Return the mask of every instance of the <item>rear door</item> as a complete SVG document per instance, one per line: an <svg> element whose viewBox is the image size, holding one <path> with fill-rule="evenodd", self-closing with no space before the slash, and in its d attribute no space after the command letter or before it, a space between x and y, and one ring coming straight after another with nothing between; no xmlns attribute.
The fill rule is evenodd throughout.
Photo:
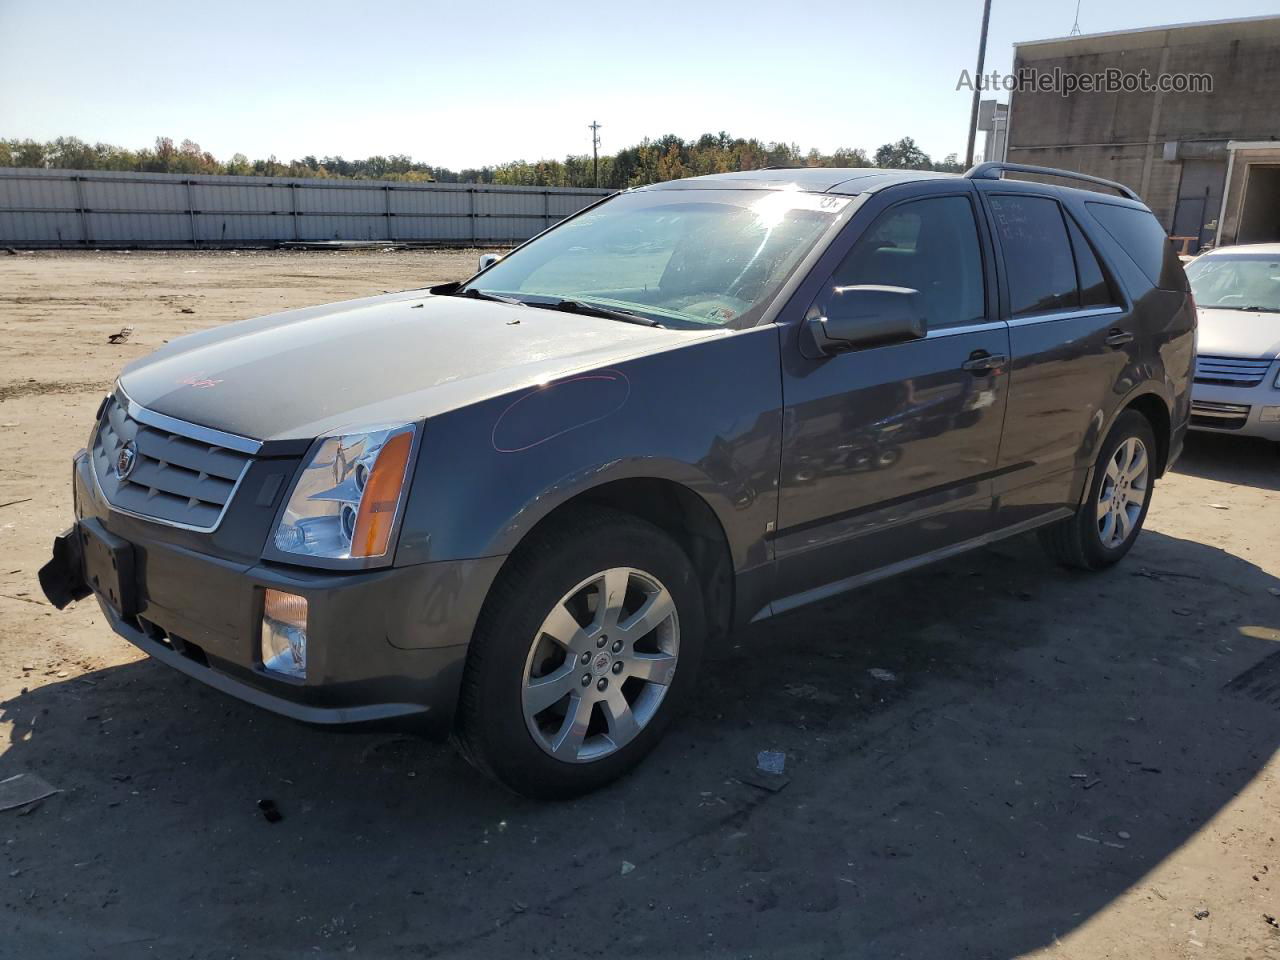
<svg viewBox="0 0 1280 960"><path fill-rule="evenodd" d="M876 573L986 534L991 524L992 474L996 468L1007 389L1008 329L997 317L991 249L970 182L957 179L873 196L833 247L833 266L819 267L807 307L782 328L784 423L779 522L774 545L779 578L775 611L843 589ZM805 317L826 315L824 307L834 288L859 284L892 285L919 290L926 310L929 331L924 339L854 350L821 359L806 357L799 338Z"/></svg>
<svg viewBox="0 0 1280 960"><path fill-rule="evenodd" d="M1136 362L1139 345L1130 308L1122 290L1073 216L1062 207L1055 189L997 181L977 181L1002 264L1001 307L1009 326L1012 359L1008 410L995 487L998 526L1003 528L1044 517L1076 502L1103 424L1124 391L1125 371Z"/></svg>

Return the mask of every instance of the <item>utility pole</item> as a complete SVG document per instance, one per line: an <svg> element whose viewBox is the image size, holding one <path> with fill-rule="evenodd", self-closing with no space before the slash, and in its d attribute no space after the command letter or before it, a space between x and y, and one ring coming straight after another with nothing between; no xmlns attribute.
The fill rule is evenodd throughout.
<svg viewBox="0 0 1280 960"><path fill-rule="evenodd" d="M991 0L984 0L984 9L981 29L980 40L971 109L971 114L967 145L965 167L971 167L973 163L981 89L981 82L985 64L985 54L991 5Z"/></svg>
<svg viewBox="0 0 1280 960"><path fill-rule="evenodd" d="M599 188L598 155L598 150L600 143L598 131L601 125L594 120L589 126L592 132L593 142L593 178L595 187Z"/></svg>

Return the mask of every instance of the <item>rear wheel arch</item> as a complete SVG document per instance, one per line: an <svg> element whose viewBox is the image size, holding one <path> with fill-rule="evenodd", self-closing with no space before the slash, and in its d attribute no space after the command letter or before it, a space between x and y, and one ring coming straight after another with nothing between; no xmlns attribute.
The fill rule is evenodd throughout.
<svg viewBox="0 0 1280 960"><path fill-rule="evenodd" d="M1167 401L1156 392L1146 392L1132 398L1117 415L1116 420L1125 410L1135 410L1143 415L1149 422L1155 437L1157 448L1157 461L1154 473L1157 478L1163 475L1168 464L1172 434L1172 415Z"/></svg>
<svg viewBox="0 0 1280 960"><path fill-rule="evenodd" d="M1170 402L1156 385L1150 383L1134 389L1115 408L1110 417L1104 420L1100 415L1095 421L1097 425L1092 442L1087 449L1090 467L1085 480L1085 491L1092 478L1093 464L1116 423L1129 411L1135 410L1147 419L1155 436L1157 449L1156 478L1162 476L1167 466L1172 436L1172 418Z"/></svg>

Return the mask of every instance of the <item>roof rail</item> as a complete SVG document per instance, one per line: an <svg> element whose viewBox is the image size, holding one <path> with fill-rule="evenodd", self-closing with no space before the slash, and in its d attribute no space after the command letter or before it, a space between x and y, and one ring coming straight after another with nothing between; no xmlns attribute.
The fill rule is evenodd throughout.
<svg viewBox="0 0 1280 960"><path fill-rule="evenodd" d="M977 164L964 173L964 177L971 179L999 180L1004 172L1012 172L1072 179L1100 185L1115 190L1125 197L1138 202L1142 202L1138 194L1126 185L1102 178L1071 171L1054 168L1023 164L991 161Z"/></svg>

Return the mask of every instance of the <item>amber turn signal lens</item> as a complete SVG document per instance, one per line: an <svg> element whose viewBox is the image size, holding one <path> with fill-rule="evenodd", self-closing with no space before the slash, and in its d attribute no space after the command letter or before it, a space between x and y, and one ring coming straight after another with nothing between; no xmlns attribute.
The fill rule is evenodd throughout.
<svg viewBox="0 0 1280 960"><path fill-rule="evenodd" d="M307 624L308 602L305 597L290 593L268 589L265 592L264 613L265 617L293 627L305 629Z"/></svg>
<svg viewBox="0 0 1280 960"><path fill-rule="evenodd" d="M390 437L383 446L371 471L361 499L352 537L350 556L355 557L380 557L387 553L401 492L407 471L413 436L409 431Z"/></svg>

